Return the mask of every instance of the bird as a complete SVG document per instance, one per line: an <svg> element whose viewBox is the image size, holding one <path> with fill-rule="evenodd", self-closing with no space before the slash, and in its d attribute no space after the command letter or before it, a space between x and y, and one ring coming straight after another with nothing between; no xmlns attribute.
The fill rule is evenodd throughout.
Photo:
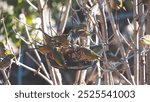
<svg viewBox="0 0 150 102"><path fill-rule="evenodd" d="M11 66L12 62L12 60L15 56L13 54L9 54L4 57L1 57L0 60L0 70L5 70Z"/></svg>
<svg viewBox="0 0 150 102"><path fill-rule="evenodd" d="M68 35L66 34L59 35L53 36L47 35L49 34L44 33L45 37L45 40L48 45L58 47L63 46L67 44L68 44L68 40L67 39Z"/></svg>
<svg viewBox="0 0 150 102"><path fill-rule="evenodd" d="M0 56L3 57L5 56L6 49L3 43L4 42L0 42Z"/></svg>
<svg viewBox="0 0 150 102"><path fill-rule="evenodd" d="M42 45L44 46L40 46L36 49L42 54L47 56L46 57L54 60L59 66L63 67L67 66L66 65L65 59L62 53L60 52L59 51L56 47L54 47L47 45Z"/></svg>
<svg viewBox="0 0 150 102"><path fill-rule="evenodd" d="M53 37L54 41L55 40L57 47L64 46L68 44L68 40L67 39L68 35L66 34L61 34L63 35L58 35Z"/></svg>
<svg viewBox="0 0 150 102"><path fill-rule="evenodd" d="M123 2L126 0L110 0L110 2L111 8L117 10L121 9L125 9L123 5Z"/></svg>
<svg viewBox="0 0 150 102"><path fill-rule="evenodd" d="M80 24L74 28L72 29L80 36L81 36L85 37L90 34L87 30L87 25L82 23Z"/></svg>
<svg viewBox="0 0 150 102"><path fill-rule="evenodd" d="M79 25L70 30L68 36L67 40L72 44L75 44L77 42L78 38L82 37L86 37L90 35L90 32L87 31L87 25L83 24L79 24Z"/></svg>
<svg viewBox="0 0 150 102"><path fill-rule="evenodd" d="M37 48L36 48L41 54L45 55L49 53L52 53L52 50L50 49L54 49L50 46L48 45L44 45L42 46L37 46Z"/></svg>
<svg viewBox="0 0 150 102"><path fill-rule="evenodd" d="M79 51L80 59L80 60L91 61L95 60L100 59L100 55L99 55L92 50L88 48L84 47L80 47L82 48L79 48L78 53Z"/></svg>
<svg viewBox="0 0 150 102"><path fill-rule="evenodd" d="M145 48L150 48L150 35L144 35L144 36L140 38L140 44Z"/></svg>

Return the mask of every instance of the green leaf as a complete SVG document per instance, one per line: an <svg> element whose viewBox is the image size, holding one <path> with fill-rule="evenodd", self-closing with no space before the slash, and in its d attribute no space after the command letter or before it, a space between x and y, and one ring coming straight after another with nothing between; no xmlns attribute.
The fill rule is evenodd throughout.
<svg viewBox="0 0 150 102"><path fill-rule="evenodd" d="M21 4L22 2L22 0L18 0L18 3Z"/></svg>

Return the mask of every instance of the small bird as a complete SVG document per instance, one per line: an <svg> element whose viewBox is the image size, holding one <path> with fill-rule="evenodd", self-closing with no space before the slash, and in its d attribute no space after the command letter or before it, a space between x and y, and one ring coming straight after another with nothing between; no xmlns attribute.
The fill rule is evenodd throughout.
<svg viewBox="0 0 150 102"><path fill-rule="evenodd" d="M84 47L80 47L82 48L78 48L80 49L78 50L80 55L80 60L91 61L98 59L100 59L100 56L92 50Z"/></svg>
<svg viewBox="0 0 150 102"><path fill-rule="evenodd" d="M140 44L145 48L150 48L150 35L144 35L144 36L140 38Z"/></svg>
<svg viewBox="0 0 150 102"><path fill-rule="evenodd" d="M87 25L83 24L81 24L76 27L70 30L69 35L67 39L71 44L72 44L76 43L79 37L86 37L90 35L90 34L87 30Z"/></svg>
<svg viewBox="0 0 150 102"><path fill-rule="evenodd" d="M57 35L52 37L47 34L44 33L45 37L45 40L48 45L58 47L68 44L68 40L67 39L68 35L67 34Z"/></svg>
<svg viewBox="0 0 150 102"><path fill-rule="evenodd" d="M87 37L86 36L90 35L90 34L87 30L87 25L85 24L79 24L78 26L73 29L79 36Z"/></svg>
<svg viewBox="0 0 150 102"><path fill-rule="evenodd" d="M126 0L110 0L110 4L112 9L119 10L120 9L124 9L123 2Z"/></svg>
<svg viewBox="0 0 150 102"><path fill-rule="evenodd" d="M68 40L67 39L68 35L66 34L61 34L63 35L55 36L52 38L55 40L56 44L54 44L58 46L57 47L63 46L68 44Z"/></svg>
<svg viewBox="0 0 150 102"><path fill-rule="evenodd" d="M4 56L6 57L1 57L0 60L0 70L5 70L11 66L12 62L12 60L15 56L13 54L9 54L9 55Z"/></svg>
<svg viewBox="0 0 150 102"><path fill-rule="evenodd" d="M47 56L47 58L50 58L54 60L59 66L64 67L66 66L65 59L61 52L60 53L56 47L52 47L48 45L43 45L45 46L39 46L37 49L40 53Z"/></svg>
<svg viewBox="0 0 150 102"><path fill-rule="evenodd" d="M49 53L48 52L47 57L51 57L59 66L64 67L66 66L66 64L64 56L63 57L62 53L58 52L55 48L52 52L54 53Z"/></svg>
<svg viewBox="0 0 150 102"><path fill-rule="evenodd" d="M0 43L0 56L2 57L6 56L5 55L6 50L4 45L1 41Z"/></svg>
<svg viewBox="0 0 150 102"><path fill-rule="evenodd" d="M4 45L3 42L0 42L0 50L2 47L2 49L6 47Z"/></svg>
<svg viewBox="0 0 150 102"><path fill-rule="evenodd" d="M45 55L49 53L52 53L52 49L54 49L50 46L48 45L44 45L42 46L37 46L37 50L42 54Z"/></svg>

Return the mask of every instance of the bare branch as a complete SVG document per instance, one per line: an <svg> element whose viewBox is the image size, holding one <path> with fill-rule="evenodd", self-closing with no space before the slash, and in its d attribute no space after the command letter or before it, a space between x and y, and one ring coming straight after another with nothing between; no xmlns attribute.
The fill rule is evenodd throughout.
<svg viewBox="0 0 150 102"><path fill-rule="evenodd" d="M5 82L7 85L11 85L11 84L7 75L6 74L5 70L1 70L2 73L5 80Z"/></svg>
<svg viewBox="0 0 150 102"><path fill-rule="evenodd" d="M50 79L45 76L40 72L36 70L35 69L28 66L18 61L17 62L16 64L19 66L21 66L27 69L28 70L33 72L37 74L50 84L53 85L53 83Z"/></svg>
<svg viewBox="0 0 150 102"><path fill-rule="evenodd" d="M134 81L132 77L129 64L127 59L126 56L125 50L121 41L121 39L119 33L119 32L115 23L114 18L112 14L109 0L106 0L106 5L108 10L108 14L112 28L113 31L115 35L119 45L121 51L120 51L122 56L125 63L125 66L127 70L126 71L127 75L129 79L132 83L133 85L134 83Z"/></svg>
<svg viewBox="0 0 150 102"><path fill-rule="evenodd" d="M66 9L64 13L64 15L62 15L62 16L59 27L57 31L58 35L64 34L63 33L65 29L68 18L69 13L72 1L73 0L67 0L66 3L67 1L66 5Z"/></svg>

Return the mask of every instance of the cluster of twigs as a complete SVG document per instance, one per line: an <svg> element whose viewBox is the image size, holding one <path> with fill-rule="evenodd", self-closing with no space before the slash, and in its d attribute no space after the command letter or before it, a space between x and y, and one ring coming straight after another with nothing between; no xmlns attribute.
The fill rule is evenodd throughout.
<svg viewBox="0 0 150 102"><path fill-rule="evenodd" d="M79 9L75 9L72 4L73 0L66 0L66 8L61 15L57 30L54 32L51 26L51 22L47 14L48 9L46 0L37 0L37 7L28 0L25 0L38 12L39 12L42 23L41 22L41 27L38 31L43 33L43 45L48 45L45 34L46 32L50 37L59 36L63 36L69 16L69 12L73 12L72 18L80 29L81 24L85 24L87 28L86 30L91 34L87 36L79 38L76 44L69 43L64 51L73 49L77 43L80 48L85 48L91 50L100 56L100 58L94 59L95 63L87 63L91 66L83 66L87 68L82 69L81 65L75 64L74 68L76 73L75 79L73 84L94 84L98 85L105 84L103 85L125 84L134 85L145 84L149 84L150 80L150 76L148 74L149 70L149 52L143 52L143 48L139 45L139 40L145 33L148 34L150 29L150 22L148 18L146 22L145 20L146 18L150 17L150 7L147 7L146 17L145 15L144 4L138 4L143 0L133 0L133 25L132 27L133 33L132 37L126 37L121 33L118 25L115 21L113 14L110 0L104 0L106 1L100 0L76 0L75 2ZM26 23L26 17L24 16L24 20L19 22L23 23L25 28L28 39L27 41L21 37L20 38L31 47L32 47L37 58L36 60L29 52L25 53L40 67L37 70L26 65L22 63L17 59L13 62L20 66L21 66L35 73L36 73L49 83L49 84L54 85L62 85L62 77L60 72L60 68L58 68L52 64L49 60L45 54L45 56L47 67L43 64L42 59L38 51L37 45L33 43L34 41L30 36L28 28L30 27ZM84 22L80 20L78 12L82 12L84 17ZM112 28L111 36L109 36L108 31L108 27ZM77 57L77 53L74 49L72 53L74 53ZM112 45L116 47L116 50L112 49ZM51 31L48 31L47 27L48 25ZM18 32L14 30L14 32L19 36ZM131 24L128 18L127 19L130 26ZM146 27L146 31L144 31L144 24ZM93 46L98 46L94 49L92 49ZM88 59L89 58L83 58L84 61ZM108 20L111 23L108 26ZM79 56L79 59L82 59L81 56ZM129 64L129 61L132 61L131 64ZM67 69L68 66L63 66ZM68 35L70 37L74 37L69 35ZM150 6L150 0L149 3ZM119 7L122 8L124 7ZM49 56L52 57L54 56Z"/></svg>

